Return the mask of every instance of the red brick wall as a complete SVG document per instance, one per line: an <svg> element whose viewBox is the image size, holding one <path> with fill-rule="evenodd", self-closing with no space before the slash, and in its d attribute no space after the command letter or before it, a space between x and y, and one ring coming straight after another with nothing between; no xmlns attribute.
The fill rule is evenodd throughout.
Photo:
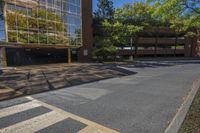
<svg viewBox="0 0 200 133"><path fill-rule="evenodd" d="M83 41L83 46L79 49L78 56L78 60L81 62L87 61L91 59L92 55L93 43L92 21L93 23L92 14L92 0L81 0L82 2L82 25Z"/></svg>

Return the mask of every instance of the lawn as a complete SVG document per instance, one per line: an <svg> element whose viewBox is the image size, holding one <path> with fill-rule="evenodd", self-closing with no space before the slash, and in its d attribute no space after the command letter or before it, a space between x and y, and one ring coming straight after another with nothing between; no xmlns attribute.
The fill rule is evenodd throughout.
<svg viewBox="0 0 200 133"><path fill-rule="evenodd" d="M179 133L200 133L200 88L196 95L191 107L179 131Z"/></svg>

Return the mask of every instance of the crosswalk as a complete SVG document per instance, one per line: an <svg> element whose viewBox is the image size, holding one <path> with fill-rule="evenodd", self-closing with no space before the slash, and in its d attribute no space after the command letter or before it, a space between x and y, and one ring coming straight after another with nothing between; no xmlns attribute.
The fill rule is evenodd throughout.
<svg viewBox="0 0 200 133"><path fill-rule="evenodd" d="M5 121L6 119L4 118L14 115L16 115L21 112L30 110L39 107L44 107L50 110L49 111L49 112L44 113L29 119L12 124L14 125L9 125L6 127L0 128L0 133L32 133L39 132L44 129L52 126L62 121L69 119L69 118L74 120L85 125L87 125L81 129L76 132L79 133L120 133L116 131L98 124L89 120L83 118L73 114L65 111L61 109L43 102L42 102L31 97L25 97L30 100L30 102L24 103L1 109L0 112L0 121L3 117ZM66 133L68 133L67 130Z"/></svg>
<svg viewBox="0 0 200 133"><path fill-rule="evenodd" d="M26 103L18 105L13 106L0 110L0 118L8 116L14 114L24 111L34 108L41 106L40 104L32 102L27 102L29 103Z"/></svg>

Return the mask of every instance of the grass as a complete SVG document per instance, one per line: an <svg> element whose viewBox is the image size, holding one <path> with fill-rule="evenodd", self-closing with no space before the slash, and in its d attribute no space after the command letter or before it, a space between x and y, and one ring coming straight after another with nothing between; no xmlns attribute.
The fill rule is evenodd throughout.
<svg viewBox="0 0 200 133"><path fill-rule="evenodd" d="M179 131L179 133L200 133L200 88L196 95L191 107L190 106L189 112L188 112L186 117Z"/></svg>

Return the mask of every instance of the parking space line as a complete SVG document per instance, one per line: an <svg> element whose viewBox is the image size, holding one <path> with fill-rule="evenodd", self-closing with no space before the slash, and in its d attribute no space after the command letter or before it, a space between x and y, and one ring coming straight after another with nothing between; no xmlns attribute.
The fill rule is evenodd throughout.
<svg viewBox="0 0 200 133"><path fill-rule="evenodd" d="M29 103L25 103L13 106L6 108L0 110L0 118L15 114L20 112L28 110L34 108L41 106L40 104L32 102L27 102Z"/></svg>
<svg viewBox="0 0 200 133"><path fill-rule="evenodd" d="M105 133L105 132L101 130L94 127L88 126L78 132L76 133ZM111 133L113 132L108 132ZM113 133L115 133L114 131Z"/></svg>
<svg viewBox="0 0 200 133"><path fill-rule="evenodd" d="M99 133L99 132L96 131L100 131L103 133L119 133L119 132L109 128L103 126L99 124L86 119L81 117L65 111L61 109L51 105L38 100L33 98L34 97L27 96L26 98L33 101L34 102L35 102L42 105L43 106L54 111L63 115L64 116L66 116L71 118L84 124L88 126L89 126L89 127L85 129L86 131L90 129L90 130L95 129L90 133ZM83 132L84 130L81 132L85 133ZM89 133L91 132L86 132Z"/></svg>
<svg viewBox="0 0 200 133"><path fill-rule="evenodd" d="M52 111L48 113L46 113L44 114L33 118L16 124L2 129L1 128L0 133L33 133L45 128L54 124L68 118L66 115L64 117L62 114L55 112L57 111Z"/></svg>

